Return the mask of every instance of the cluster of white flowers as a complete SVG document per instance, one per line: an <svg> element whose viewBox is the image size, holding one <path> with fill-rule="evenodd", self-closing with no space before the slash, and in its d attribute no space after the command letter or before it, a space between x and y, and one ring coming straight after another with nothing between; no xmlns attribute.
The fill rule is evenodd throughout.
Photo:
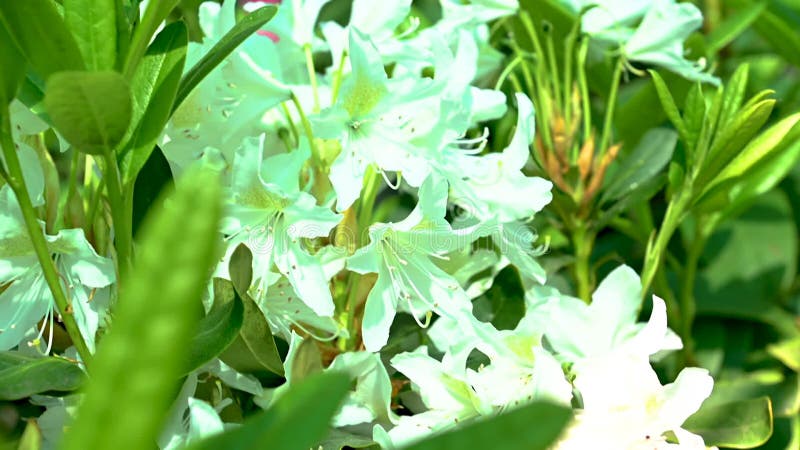
<svg viewBox="0 0 800 450"><path fill-rule="evenodd" d="M526 222L552 200L550 181L524 173L534 135L534 106L525 94L515 94L516 129L502 152L484 152L488 136L480 124L507 114L505 93L472 85L499 67L502 55L491 47L489 22L517 14L517 0L440 0L441 19L423 28L412 13L411 0L353 0L348 25L317 20L327 0L248 1L245 10L278 3L276 18L245 42L189 96L176 113L159 143L176 175L192 164L204 164L220 172L226 185L226 207L222 230L229 248L215 275L228 278L228 258L237 246L244 243L254 256L251 294L275 333L291 344L285 363L286 385L274 391L216 361L201 369L252 395L266 408L292 381L293 362L304 340L361 339L364 351L342 351L325 370L347 371L356 378L355 386L334 421L334 427L372 438L386 448L397 447L478 416L495 414L532 400L547 400L576 408L576 419L555 448L565 449L705 448L702 439L680 427L710 393L714 382L705 369L684 369L675 382L662 387L649 360L681 346L680 339L667 329L665 303L655 297L649 322L636 323L643 295L637 274L625 265L601 282L590 305L545 286L546 273L536 260L541 253ZM629 61L662 66L695 80L716 81L696 63L684 59L683 42L703 19L692 5L671 0L563 0L566 7L582 13L583 30L602 48L611 49ZM526 313L514 330L499 330L473 316L472 301L492 283L475 277L510 265L517 268L526 285ZM170 449L224 427L217 413L225 404L210 405L193 397L197 374L185 383L160 444ZM392 382L380 355L397 312L409 314L426 330L432 346L393 356L388 366L410 381L412 389L402 393L410 414L398 415L391 409ZM200 20L205 40L189 46L189 68L234 26L237 14L235 0L200 5ZM373 207L376 196L389 197L393 190L416 194L417 206L399 221ZM330 285L357 273L368 290L362 305L338 301ZM0 260L0 280L36 275L6 267L7 256ZM80 266L72 271L86 286L103 287L114 280L85 278ZM489 363L470 369L468 359L478 351ZM330 56L329 67L314 66L315 56ZM97 323L81 329L93 343ZM447 214L449 204L464 212L456 220ZM491 243L491 248L475 249L476 241ZM357 313L359 329L348 327ZM14 295L14 284L1 297Z"/></svg>

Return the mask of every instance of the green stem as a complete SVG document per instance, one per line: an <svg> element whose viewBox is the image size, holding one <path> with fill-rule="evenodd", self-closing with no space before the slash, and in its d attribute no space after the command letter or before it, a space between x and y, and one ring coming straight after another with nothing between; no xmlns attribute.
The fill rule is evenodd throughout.
<svg viewBox="0 0 800 450"><path fill-rule="evenodd" d="M320 103L318 91L317 78L310 44L305 44L303 47L305 57L309 80L312 90L314 102L314 112L319 112L320 108Z"/></svg>
<svg viewBox="0 0 800 450"><path fill-rule="evenodd" d="M669 241L676 230L686 211L691 199L691 189L685 188L673 198L669 204L660 229L657 233L655 239L650 241L646 251L644 265L642 272L642 292L643 298L647 295L656 273L659 269L664 257Z"/></svg>
<svg viewBox="0 0 800 450"><path fill-rule="evenodd" d="M307 117L297 96L292 92L291 95L291 99L300 117L302 126L306 135L308 139L311 150L312 156L312 161L319 162L320 155L317 148L310 122Z"/></svg>
<svg viewBox="0 0 800 450"><path fill-rule="evenodd" d="M591 303L592 283L591 256L594 244L594 233L589 230L586 224L581 223L574 231L572 235L573 243L575 254L575 261L573 267L574 276L577 286L577 296L587 303Z"/></svg>
<svg viewBox="0 0 800 450"><path fill-rule="evenodd" d="M336 103L341 85L343 74L344 64L347 57L347 52L343 50L339 63L338 68L336 72L333 80L332 89L332 94L331 105Z"/></svg>
<svg viewBox="0 0 800 450"><path fill-rule="evenodd" d="M591 135L591 111L590 96L586 72L586 62L588 55L588 39L584 39L578 53L578 83L581 99L582 107L583 129L583 137L584 142L588 141Z"/></svg>
<svg viewBox="0 0 800 450"><path fill-rule="evenodd" d="M72 309L61 284L61 280L54 262L47 247L47 243L30 198L21 167L11 135L11 127L8 107L2 114L2 129L0 129L0 137L8 171L7 182L14 192L17 199L35 252L43 273L67 332L85 365L90 363L92 356L74 318Z"/></svg>
<svg viewBox="0 0 800 450"><path fill-rule="evenodd" d="M131 262L132 236L131 226L126 220L127 215L125 212L126 204L122 188L121 178L118 166L113 152L107 151L104 155L105 168L104 175L108 192L114 229L114 246L116 250L118 263L118 277L127 272Z"/></svg>
<svg viewBox="0 0 800 450"><path fill-rule="evenodd" d="M684 356L684 361L691 366L695 361L694 356L694 343L692 339L692 329L696 311L696 304L694 294L694 290L698 265L706 244L707 237L703 230L703 223L699 221L695 224L694 237L687 250L687 253L682 280L681 293L681 319L679 332L684 344L683 352Z"/></svg>
<svg viewBox="0 0 800 450"><path fill-rule="evenodd" d="M611 139L611 134L616 104L623 71L624 69L624 61L621 57L617 63L612 79L606 112L598 156L604 155Z"/></svg>

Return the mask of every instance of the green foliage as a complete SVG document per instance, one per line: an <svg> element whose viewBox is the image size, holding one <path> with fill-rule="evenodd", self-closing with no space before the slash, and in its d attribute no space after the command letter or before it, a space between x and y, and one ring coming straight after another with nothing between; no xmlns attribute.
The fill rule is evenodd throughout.
<svg viewBox="0 0 800 450"><path fill-rule="evenodd" d="M328 430L332 416L336 412L350 385L350 377L337 373L326 373L309 377L298 383L294 384L266 411L245 422L242 426L198 442L189 446L186 450L213 450L217 449L242 450L250 449L291 450L305 450L312 447L323 438Z"/></svg>
<svg viewBox="0 0 800 450"><path fill-rule="evenodd" d="M110 70L114 68L117 56L117 0L63 0L64 20L79 48L88 70Z"/></svg>
<svg viewBox="0 0 800 450"><path fill-rule="evenodd" d="M131 121L132 103L130 90L124 78L116 72L106 71L104 72L59 72L49 78L44 102L48 113L58 131L79 151L97 155L111 152L122 140Z"/></svg>
<svg viewBox="0 0 800 450"><path fill-rule="evenodd" d="M406 450L434 450L446 448L499 448L511 450L544 450L553 444L571 418L571 411L564 407L542 402L534 402L494 417L473 422L456 431L447 432L416 444L406 447ZM534 425L537 432L531 432Z"/></svg>
<svg viewBox="0 0 800 450"><path fill-rule="evenodd" d="M711 406L703 408L685 422L685 429L703 436L706 445L730 448L752 448L764 444L770 437L772 433L772 407L769 398L764 397L760 398Z"/></svg>
<svg viewBox="0 0 800 450"><path fill-rule="evenodd" d="M84 373L76 363L58 357L35 357L27 356L14 352L0 352L0 400L15 400L28 397L33 394L37 394L49 391L57 391L66 392L76 390L84 381Z"/></svg>
<svg viewBox="0 0 800 450"><path fill-rule="evenodd" d="M265 6L245 16L213 46L211 50L200 59L186 74L181 81L173 108L173 112L179 106L199 83L204 78L247 38L264 25L276 14L277 8L273 6Z"/></svg>
<svg viewBox="0 0 800 450"><path fill-rule="evenodd" d="M217 256L217 227L221 212L220 189L212 174L196 172L187 176L167 207L151 215L144 227L136 268L123 282L123 291L119 300L113 329L102 342L92 366L93 380L87 387L76 421L65 438L63 449L116 448L132 450L150 448L159 430L186 363L184 351L190 343L192 334L197 324L195 309L207 279L207 274Z"/></svg>

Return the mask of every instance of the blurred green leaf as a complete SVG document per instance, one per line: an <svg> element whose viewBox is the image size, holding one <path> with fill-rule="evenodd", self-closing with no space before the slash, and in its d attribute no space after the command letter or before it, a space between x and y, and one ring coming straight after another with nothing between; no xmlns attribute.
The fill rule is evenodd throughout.
<svg viewBox="0 0 800 450"><path fill-rule="evenodd" d="M132 124L120 157L123 161L125 179L127 183L135 180L149 157L170 116L184 66L188 42L187 28L183 22L179 21L168 25L159 33L148 49L131 81L131 87L133 104Z"/></svg>
<svg viewBox="0 0 800 450"><path fill-rule="evenodd" d="M200 321L197 332L188 347L188 363L184 371L185 374L197 369L221 354L232 344L237 337L243 324L244 308L241 300L236 294L231 285L227 280L216 278L212 281L214 285L214 304L206 316Z"/></svg>
<svg viewBox="0 0 800 450"><path fill-rule="evenodd" d="M27 356L14 352L0 352L0 400L15 400L48 391L72 391L78 389L84 381L84 372L74 363L58 357L35 357Z"/></svg>
<svg viewBox="0 0 800 450"><path fill-rule="evenodd" d="M293 383L286 392L282 394L268 410L246 421L242 426L208 438L190 445L186 450L216 450L220 449L233 450L306 450L313 447L324 438L329 429L332 417L337 410L350 386L350 378L343 374L327 372L310 377L298 383Z"/></svg>
<svg viewBox="0 0 800 450"><path fill-rule="evenodd" d="M709 240L702 258L695 291L698 314L728 317L759 321L772 325L782 333L790 336L798 333L792 315L784 311L777 303L778 294L792 282L796 269L798 250L797 226L794 221L790 205L784 193L772 191L760 198L758 203L735 219L721 225Z"/></svg>
<svg viewBox="0 0 800 450"><path fill-rule="evenodd" d="M48 113L55 127L77 150L91 154L100 154L111 151L118 145L125 135L131 120L131 94L127 83L121 75L115 72L59 72L49 78L44 101Z"/></svg>
<svg viewBox="0 0 800 450"><path fill-rule="evenodd" d="M663 128L657 128L647 132L632 152L618 163L620 167L607 179L611 180L601 196L601 203L617 200L635 190L658 174L671 161L678 137L674 131Z"/></svg>
<svg viewBox="0 0 800 450"><path fill-rule="evenodd" d="M156 147L150 154L136 179L134 184L132 220L132 230L135 238L137 235L140 227L148 212L159 205L157 201L160 197L161 192L166 188L171 188L174 184L171 169L167 160L160 148Z"/></svg>
<svg viewBox="0 0 800 450"><path fill-rule="evenodd" d="M792 339L786 340L767 346L767 350L771 355L796 372L800 372L800 336Z"/></svg>
<svg viewBox="0 0 800 450"><path fill-rule="evenodd" d="M684 423L683 428L694 433L701 435L708 446L721 446L731 448L751 448L756 447L766 442L772 434L772 409L770 400L766 396L761 398L734 402L707 407L704 406Z"/></svg>
<svg viewBox="0 0 800 450"><path fill-rule="evenodd" d="M48 0L27 0L23 1L0 1L0 21L5 27L16 44L32 67L42 79L46 79L52 74L59 71L80 70L85 68L78 46L55 6L55 2Z"/></svg>
<svg viewBox="0 0 800 450"><path fill-rule="evenodd" d="M534 402L493 417L466 423L457 429L438 435L416 444L406 447L406 450L418 450L463 449L467 448L480 449L500 448L506 450L543 450L551 447L571 418L573 412L565 407L543 402ZM535 425L535 430L530 429Z"/></svg>
<svg viewBox="0 0 800 450"><path fill-rule="evenodd" d="M688 135L687 145L688 149L693 150L697 145L701 131L704 126L708 126L706 101L701 84L696 82L690 89L686 97L683 112L683 120L685 124Z"/></svg>
<svg viewBox="0 0 800 450"><path fill-rule="evenodd" d="M722 110L719 118L718 125L719 129L724 129L734 117L736 113L740 110L746 94L749 76L749 64L743 64L736 70L731 78L725 85L725 89Z"/></svg>
<svg viewBox="0 0 800 450"><path fill-rule="evenodd" d="M227 33L215 44L209 52L188 71L181 81L173 107L173 111L178 108L195 87L216 67L245 40L273 18L277 11L275 6L268 5L260 8L246 15Z"/></svg>
<svg viewBox="0 0 800 450"><path fill-rule="evenodd" d="M116 0L63 0L64 12L64 19L82 55L88 70L111 70L115 67L117 52L117 21Z"/></svg>
<svg viewBox="0 0 800 450"><path fill-rule="evenodd" d="M221 214L220 188L214 174L197 171L186 174L179 188L162 209L150 215L145 223L135 265L129 276L123 280L121 296L117 303L113 328L100 343L97 354L91 367L92 379L69 433L65 434L62 448L69 450L98 449L138 450L152 448L177 389L186 363L186 351L197 324L196 307L201 297L209 273L217 257L218 239L217 229Z"/></svg>
<svg viewBox="0 0 800 450"><path fill-rule="evenodd" d="M35 420L29 419L16 450L38 450L42 449L43 441L42 433Z"/></svg>
<svg viewBox="0 0 800 450"><path fill-rule="evenodd" d="M766 7L766 3L754 3L744 7L728 17L715 29L711 31L707 37L707 48L710 53L717 53L728 45L751 26L761 15L764 11Z"/></svg>

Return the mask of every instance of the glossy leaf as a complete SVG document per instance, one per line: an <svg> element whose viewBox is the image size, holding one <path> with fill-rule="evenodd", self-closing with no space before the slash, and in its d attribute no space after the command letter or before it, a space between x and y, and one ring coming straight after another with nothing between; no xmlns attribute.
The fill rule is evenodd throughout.
<svg viewBox="0 0 800 450"><path fill-rule="evenodd" d="M181 81L173 108L174 112L199 83L232 52L246 39L268 22L278 12L276 7L268 5L260 8L246 15L227 33L215 44L209 52L188 71Z"/></svg>
<svg viewBox="0 0 800 450"><path fill-rule="evenodd" d="M55 127L71 145L80 151L92 154L100 154L113 150L123 138L128 128L131 119L132 107L131 93L127 83L122 76L115 72L60 72L49 78L44 101L48 113Z"/></svg>
<svg viewBox="0 0 800 450"><path fill-rule="evenodd" d="M52 74L59 71L76 70L81 70L85 68L78 46L55 6L55 2L48 0L26 0L24 1L0 1L0 21L6 28L14 41L34 70L42 79L46 79Z"/></svg>
<svg viewBox="0 0 800 450"><path fill-rule="evenodd" d="M756 399L739 401L726 404L703 407L683 424L683 428L700 435L704 438L705 444L709 446L718 446L730 448L750 448L757 447L767 441L772 433L772 407L769 398L764 397Z"/></svg>
<svg viewBox="0 0 800 450"><path fill-rule="evenodd" d="M500 415L466 424L459 428L433 437L422 442L406 447L406 450L435 450L449 448L501 448L505 450L543 450L551 447L573 415L570 409L545 402L533 402ZM530 427L535 426L535 430Z"/></svg>
<svg viewBox="0 0 800 450"><path fill-rule="evenodd" d="M63 0L65 22L76 42L88 70L110 70L114 68L117 54L117 17L115 0Z"/></svg>
<svg viewBox="0 0 800 450"><path fill-rule="evenodd" d="M305 450L312 448L326 436L332 419L350 386L350 378L343 374L329 372L310 377L298 383L294 383L267 411L247 421L242 426L190 445L186 450L215 450L219 449L234 450Z"/></svg>
<svg viewBox="0 0 800 450"><path fill-rule="evenodd" d="M620 167L615 173L608 186L604 190L600 201L605 202L618 199L635 190L640 186L654 177L671 161L678 137L674 131L662 128L656 128L645 134L635 149L619 163Z"/></svg>
<svg viewBox="0 0 800 450"><path fill-rule="evenodd" d="M217 231L221 213L221 197L219 184L213 175L200 171L188 173L179 188L164 208L150 215L143 229L135 266L122 284L124 288L116 305L114 326L101 342L91 368L92 376L75 421L64 438L63 449L113 448L123 450L151 449L178 388L186 361L186 350L197 325L196 306L199 302L210 270L217 257Z"/></svg>
<svg viewBox="0 0 800 450"><path fill-rule="evenodd" d="M0 357L0 400L15 400L25 398L31 395L51 391L57 391L66 392L78 389L84 381L84 373L76 363L55 357L44 357L36 358L13 352L1 352Z"/></svg>
<svg viewBox="0 0 800 450"><path fill-rule="evenodd" d="M123 73L128 77L134 73L146 51L147 47L156 31L180 1L181 0L161 0L148 2L147 7L141 20L135 28L123 69Z"/></svg>
<svg viewBox="0 0 800 450"><path fill-rule="evenodd" d="M160 135L170 116L185 62L188 40L187 28L181 20L167 26L160 32L148 49L131 82L133 101L132 124L122 156L126 182L134 181L150 156Z"/></svg>
<svg viewBox="0 0 800 450"><path fill-rule="evenodd" d="M226 280L214 278L214 303L212 308L200 322L197 331L188 347L188 362L184 373L188 373L204 365L225 351L237 337L243 324L244 307L241 300L235 293L230 283Z"/></svg>
<svg viewBox="0 0 800 450"><path fill-rule="evenodd" d="M148 212L159 205L157 201L160 197L161 192L165 189L170 188L174 185L171 168L166 158L160 148L156 147L154 151L149 156L134 184L132 220L132 230L135 237L141 225Z"/></svg>

